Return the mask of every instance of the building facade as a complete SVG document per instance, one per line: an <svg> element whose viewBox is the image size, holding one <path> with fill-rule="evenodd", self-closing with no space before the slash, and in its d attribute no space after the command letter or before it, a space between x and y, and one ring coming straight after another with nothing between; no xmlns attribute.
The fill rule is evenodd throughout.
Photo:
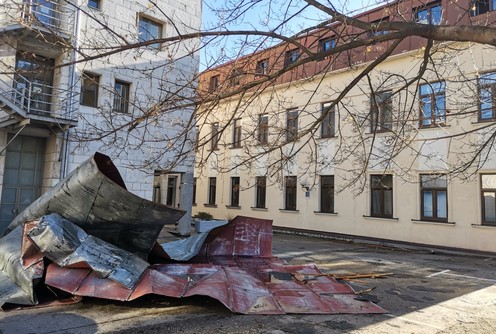
<svg viewBox="0 0 496 334"><path fill-rule="evenodd" d="M42 0L13 0L3 6L0 12L0 183L1 200L0 230L6 227L13 217L41 194L64 177L96 151L109 155L120 171L129 190L137 195L190 211L193 168L193 154L182 154L180 159L172 144L179 140L189 145L191 133L182 126L191 121L193 108L181 108L169 101L177 101L179 96L189 100L196 91L193 82L198 69L198 54L194 52L198 40L181 43L152 43L157 39L168 38L199 30L201 19L201 1L155 1L84 0L74 1ZM124 45L124 51L115 52ZM138 48L132 45L142 43Z"/></svg>
<svg viewBox="0 0 496 334"><path fill-rule="evenodd" d="M308 50L289 44L281 44L201 73L200 93L205 101L197 111L198 139L193 213L207 212L220 219L228 219L241 215L272 219L275 226L289 229L330 233L338 236L363 237L417 244L491 252L496 252L496 157L494 148L495 118L496 51L494 47L472 43L434 42L431 47L425 38L414 37L384 41L380 39L388 30L363 30L333 22L330 27L305 32L297 37L297 42ZM357 18L370 23L404 20L428 25L451 24L492 24L496 14L490 6L467 0L453 4L449 1L400 1L360 14ZM367 70L375 60L387 55L371 72ZM351 41L358 45L352 49L339 48ZM374 43L358 44L366 38L374 39Z"/></svg>

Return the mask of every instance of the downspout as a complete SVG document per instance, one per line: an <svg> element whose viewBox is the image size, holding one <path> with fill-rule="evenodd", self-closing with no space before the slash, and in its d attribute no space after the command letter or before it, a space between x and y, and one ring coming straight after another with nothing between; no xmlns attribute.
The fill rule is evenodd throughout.
<svg viewBox="0 0 496 334"><path fill-rule="evenodd" d="M74 116L78 117L78 115L72 115L76 111L75 104L76 106L75 95L75 85L76 77L75 79L76 66L75 62L77 61L78 57L76 50L79 48L80 18L80 9L76 3L75 20L73 30L72 52L71 63L69 71L69 77L70 75L69 84L70 93L69 104L69 116L70 120ZM63 140L61 148L61 156L60 179L64 179L67 173L68 166L69 144L68 146L69 139L69 135L70 127L64 133Z"/></svg>

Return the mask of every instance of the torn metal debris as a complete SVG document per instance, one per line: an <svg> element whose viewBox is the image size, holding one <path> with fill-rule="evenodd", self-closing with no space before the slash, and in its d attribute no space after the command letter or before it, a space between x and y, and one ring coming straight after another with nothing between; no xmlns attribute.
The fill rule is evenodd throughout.
<svg viewBox="0 0 496 334"><path fill-rule="evenodd" d="M87 296L126 301L150 294L179 298L200 295L217 299L233 312L245 314L273 314L296 313L330 314L335 313L384 313L384 309L368 300L357 300L357 295L351 287L322 272L313 264L293 266L272 255L272 221L238 216L226 225L194 235L189 238L162 245L154 244L162 225L179 219L183 211L156 205L129 195L122 195L133 205L140 202L141 206L119 211L123 203L117 204L121 200L100 189L113 179L114 187L125 189L116 169L107 157L96 154L92 162L86 162L75 172L31 207L11 224L13 230L0 240L0 303L37 304L36 285L41 284L65 291L75 296ZM86 193L91 194L94 205L79 202ZM70 207L63 207L70 201L68 197L73 197ZM151 265L143 259L154 259ZM113 235L122 233L124 237Z"/></svg>

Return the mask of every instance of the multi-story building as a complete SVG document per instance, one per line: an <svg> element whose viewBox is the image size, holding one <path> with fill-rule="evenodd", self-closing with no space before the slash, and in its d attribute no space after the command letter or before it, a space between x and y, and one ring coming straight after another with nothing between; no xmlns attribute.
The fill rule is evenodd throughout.
<svg viewBox="0 0 496 334"><path fill-rule="evenodd" d="M275 226L292 230L322 232L341 237L363 237L445 247L496 252L496 157L494 146L496 111L496 51L494 47L475 43L435 41L430 45L426 38L400 36L395 40L380 40L390 32L373 25L367 30L333 21L326 27L307 31L295 37L295 43L284 43L240 58L202 73L200 80L200 93L204 101L197 112L199 130L195 176L194 214L207 212L220 219L241 215L272 219ZM356 18L369 23L404 21L434 26L441 24L491 25L496 17L495 9L486 1L427 1L403 0L359 14Z"/></svg>
<svg viewBox="0 0 496 334"><path fill-rule="evenodd" d="M199 30L201 19L201 2L181 0L173 2L162 0L157 1L81 0L68 1L50 0L12 0L2 4L0 12L0 183L1 198L0 217L0 230L4 229L14 216L96 151L109 155L119 169L129 190L137 195L190 211L194 155L187 153L190 133L182 126L191 120L193 108L178 108L180 100L189 100L195 94L194 79L198 69L198 54L194 51L199 41L194 39L180 43L152 43L156 39L169 38ZM183 149L180 153L174 148L179 146Z"/></svg>

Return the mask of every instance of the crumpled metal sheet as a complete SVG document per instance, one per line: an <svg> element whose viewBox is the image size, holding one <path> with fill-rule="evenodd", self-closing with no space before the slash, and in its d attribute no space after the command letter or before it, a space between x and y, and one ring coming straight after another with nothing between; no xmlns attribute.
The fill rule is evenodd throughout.
<svg viewBox="0 0 496 334"><path fill-rule="evenodd" d="M23 226L17 226L12 232L0 239L0 305L6 302L14 303L24 305L32 305L37 303L37 299L33 288L42 277L43 273L43 263L40 261L32 261L28 266L24 266L21 255L23 235Z"/></svg>
<svg viewBox="0 0 496 334"><path fill-rule="evenodd" d="M28 235L31 240L36 246L48 259L62 267L91 268L100 278L108 278L113 281L121 284L131 290L137 283L143 273L150 264L137 256L131 253L110 244L98 238L89 235L79 227L56 213L43 217L35 227L29 231Z"/></svg>
<svg viewBox="0 0 496 334"><path fill-rule="evenodd" d="M109 280L100 278L88 269L78 269L62 268L52 263L47 269L46 284L80 296L88 296L126 301L134 299L150 293L171 297L186 297L196 295L208 296L217 299L233 312L245 314L273 314L296 313L321 314L346 313L385 313L384 309L368 301L355 301L356 294L349 285L340 283L333 278L324 274L314 265L289 266L282 260L272 256L271 221L245 217L236 217L231 223L213 230L193 263L172 263L151 265L133 290ZM297 276L308 277L304 280L297 280Z"/></svg>
<svg viewBox="0 0 496 334"><path fill-rule="evenodd" d="M21 225L25 222L35 220L47 214L55 212L79 226L88 234L99 238L116 246L145 258L152 248L163 226L167 224L174 224L184 215L185 211L149 201L127 191L123 181L117 169L109 157L100 153L95 153L92 157L83 163L67 177L45 193L17 216L8 227L6 233Z"/></svg>

